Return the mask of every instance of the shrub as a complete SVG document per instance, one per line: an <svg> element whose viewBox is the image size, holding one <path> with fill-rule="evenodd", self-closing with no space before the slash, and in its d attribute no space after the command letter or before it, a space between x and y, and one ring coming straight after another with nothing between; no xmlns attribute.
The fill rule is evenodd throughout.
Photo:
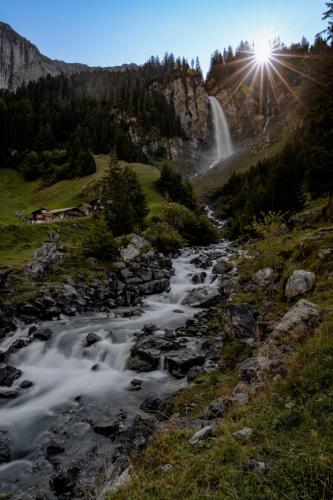
<svg viewBox="0 0 333 500"><path fill-rule="evenodd" d="M95 219L95 223L87 238L83 240L82 246L84 255L88 257L93 257L99 260L108 260L113 261L118 254L118 246L116 241L111 231L109 230L104 217L101 216Z"/></svg>
<svg viewBox="0 0 333 500"><path fill-rule="evenodd" d="M143 235L151 244L157 251L164 253L171 253L185 246L186 242L176 229L166 222L159 221L152 224L149 228L144 231Z"/></svg>
<svg viewBox="0 0 333 500"><path fill-rule="evenodd" d="M204 245L217 242L218 240L218 231L212 222L204 215L198 215L187 208L177 203L171 203L166 206L163 212L162 216L165 221L176 229L185 240L191 245Z"/></svg>

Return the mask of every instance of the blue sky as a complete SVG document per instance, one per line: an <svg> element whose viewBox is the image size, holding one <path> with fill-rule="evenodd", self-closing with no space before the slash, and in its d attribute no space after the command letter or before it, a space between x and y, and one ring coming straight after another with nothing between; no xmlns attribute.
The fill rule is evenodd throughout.
<svg viewBox="0 0 333 500"><path fill-rule="evenodd" d="M69 62L79 62L99 66L116 65L128 62L142 63L152 55L163 56L166 50L190 59L198 55L204 71L208 69L211 53L217 48L221 50L228 45L236 46L241 39L252 41L264 33L271 35L279 35L286 44L299 40L304 34L311 42L316 33L323 29L321 15L325 7L325 0L127 0L0 0L0 20L9 23L14 29L37 45L42 53L52 58L62 59Z"/></svg>

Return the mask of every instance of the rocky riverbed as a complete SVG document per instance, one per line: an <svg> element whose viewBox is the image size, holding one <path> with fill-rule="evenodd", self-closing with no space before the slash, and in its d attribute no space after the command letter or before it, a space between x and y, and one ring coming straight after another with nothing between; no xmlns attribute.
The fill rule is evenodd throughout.
<svg viewBox="0 0 333 500"><path fill-rule="evenodd" d="M104 486L128 466L127 454L144 447L152 435L155 422L167 417L167 397L188 382L186 378L201 372L215 369L224 334L208 338L204 311L214 306L225 286L231 292L236 272L225 263L232 252L238 252L231 244L223 242L210 247L185 249L172 260L151 252L138 237L133 237L122 254L122 258L107 280L87 283L68 283L42 291L31 302L2 310L0 385L0 491L12 494L14 498L96 498L103 490ZM220 282L221 272L224 276L222 288Z"/></svg>

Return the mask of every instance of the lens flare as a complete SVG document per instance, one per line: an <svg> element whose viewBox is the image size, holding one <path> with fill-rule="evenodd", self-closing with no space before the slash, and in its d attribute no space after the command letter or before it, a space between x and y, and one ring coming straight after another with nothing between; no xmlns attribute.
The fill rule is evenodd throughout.
<svg viewBox="0 0 333 500"><path fill-rule="evenodd" d="M261 40L254 45L254 55L257 63L261 65L267 64L270 60L272 56L273 52L273 48L271 42L268 40Z"/></svg>

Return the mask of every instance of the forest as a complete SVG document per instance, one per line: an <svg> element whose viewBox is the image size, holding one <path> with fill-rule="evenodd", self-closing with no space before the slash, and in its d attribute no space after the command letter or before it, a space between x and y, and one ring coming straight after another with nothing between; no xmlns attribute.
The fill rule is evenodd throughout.
<svg viewBox="0 0 333 500"><path fill-rule="evenodd" d="M159 138L185 137L172 101L168 102L161 90L171 80L178 77L183 78L190 76L202 82L202 74L198 61L190 66L186 60L175 59L172 54L166 54L161 62L158 57L152 57L145 65L124 71L112 72L103 69L84 72L70 76L46 77L22 86L14 93L3 89L0 93L0 166L19 169L28 181L41 177L53 181L91 173L96 169L91 152L95 154L114 152L119 159L130 162L148 162L149 155L165 156L166 152L161 148L157 151L144 151L143 144L153 129Z"/></svg>

